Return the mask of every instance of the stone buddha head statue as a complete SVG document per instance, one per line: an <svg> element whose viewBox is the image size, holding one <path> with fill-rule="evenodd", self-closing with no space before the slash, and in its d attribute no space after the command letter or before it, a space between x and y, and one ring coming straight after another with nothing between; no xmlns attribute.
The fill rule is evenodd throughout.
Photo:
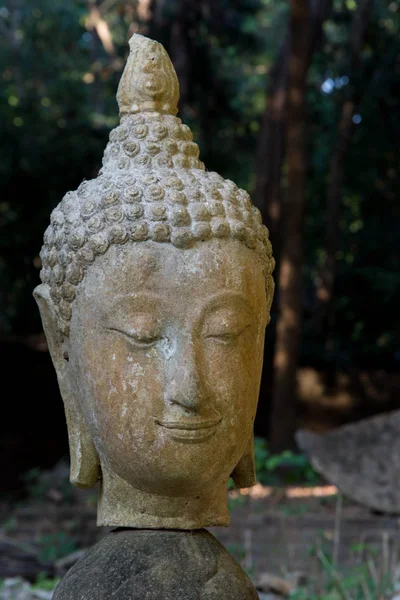
<svg viewBox="0 0 400 600"><path fill-rule="evenodd" d="M52 213L41 253L41 284L34 290L65 407L71 455L71 483L89 488L99 480L98 524L144 528L195 529L212 525L228 525L226 488L230 475L238 488L254 485L253 426L259 394L265 332L273 294L272 272L274 264L268 233L247 193L214 172L206 171L189 128L176 117L179 88L175 71L162 45L137 34L130 41L130 55L117 92L122 121L111 133L98 178L81 183L77 191L68 192Z"/></svg>

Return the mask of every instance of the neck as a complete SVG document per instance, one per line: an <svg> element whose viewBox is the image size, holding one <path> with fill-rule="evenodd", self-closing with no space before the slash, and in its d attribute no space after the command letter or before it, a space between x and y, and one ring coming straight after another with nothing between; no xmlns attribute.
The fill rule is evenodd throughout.
<svg viewBox="0 0 400 600"><path fill-rule="evenodd" d="M99 495L97 525L102 526L127 527L146 529L183 529L187 530L198 529L210 526L227 526L229 522L229 513L227 507L227 489L226 482L218 488L206 489L192 496L164 496L154 493L146 492L135 488L103 466Z"/></svg>

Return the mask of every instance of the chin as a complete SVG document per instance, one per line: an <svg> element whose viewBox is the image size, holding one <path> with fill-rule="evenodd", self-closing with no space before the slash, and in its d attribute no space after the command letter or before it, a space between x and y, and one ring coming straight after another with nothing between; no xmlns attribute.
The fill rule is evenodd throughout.
<svg viewBox="0 0 400 600"><path fill-rule="evenodd" d="M163 473L154 473L154 478L149 479L148 475L151 471L149 467L147 477L139 478L132 474L131 477L124 478L126 482L135 488L148 493L174 497L200 494L206 490L216 487L217 482L228 480L228 476L222 475L219 468L218 473L215 473L210 470L204 470L204 467L198 468L193 468L193 463L189 461L185 461L174 468L165 469Z"/></svg>

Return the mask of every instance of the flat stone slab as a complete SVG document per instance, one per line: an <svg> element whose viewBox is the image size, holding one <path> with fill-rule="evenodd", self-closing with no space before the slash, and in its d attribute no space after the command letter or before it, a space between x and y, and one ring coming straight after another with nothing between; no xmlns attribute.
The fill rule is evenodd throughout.
<svg viewBox="0 0 400 600"><path fill-rule="evenodd" d="M312 465L325 479L334 484L347 496L369 507L382 512L400 514L400 411L395 411L344 426L323 435L303 430L298 432L296 438L300 447L308 456Z"/></svg>
<svg viewBox="0 0 400 600"><path fill-rule="evenodd" d="M213 535L204 530L193 531L117 529L113 531L92 548L67 574L58 585L53 596L53 600L134 600L254 600L259 598L255 588L246 574L222 545Z"/></svg>

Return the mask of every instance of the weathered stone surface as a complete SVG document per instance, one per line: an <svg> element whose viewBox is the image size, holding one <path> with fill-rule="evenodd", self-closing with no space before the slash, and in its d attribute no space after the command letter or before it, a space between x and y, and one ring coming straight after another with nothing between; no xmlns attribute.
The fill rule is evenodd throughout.
<svg viewBox="0 0 400 600"><path fill-rule="evenodd" d="M344 494L360 503L377 510L390 513L400 513L400 487L399 483L400 465L400 411L391 412L341 427L325 435L321 435L306 431L299 431L296 438L300 447L308 456L314 468L330 482L336 485Z"/></svg>
<svg viewBox="0 0 400 600"><path fill-rule="evenodd" d="M144 528L199 529L209 525L228 525L226 487L230 475L239 488L254 484L253 428L261 374L264 338L273 292L273 261L268 233L247 193L215 173L206 171L189 128L175 116L178 96L177 77L163 46L136 34L130 41L131 53L118 90L121 124L111 132L98 178L83 182L76 192L69 192L52 214L42 250L42 284L35 293L65 406L69 433L72 483L89 488L100 478L98 525Z"/></svg>
<svg viewBox="0 0 400 600"><path fill-rule="evenodd" d="M245 573L219 542L208 532L204 530L194 532L176 531L133 530L117 530L112 532L87 553L69 572L56 588L53 600L108 600L115 597L125 600L245 600L258 599L257 592Z"/></svg>

